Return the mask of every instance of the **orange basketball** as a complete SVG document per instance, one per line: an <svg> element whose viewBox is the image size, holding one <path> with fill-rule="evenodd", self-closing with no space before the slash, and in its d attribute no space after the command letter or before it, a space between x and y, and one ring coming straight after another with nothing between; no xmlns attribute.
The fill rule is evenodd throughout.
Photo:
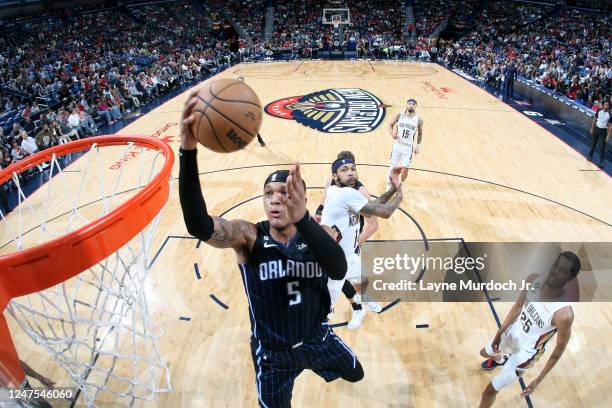
<svg viewBox="0 0 612 408"><path fill-rule="evenodd" d="M247 146L258 134L262 121L262 109L260 101L254 90L241 80L231 79L219 79L210 82L203 86L197 93L197 102L193 109L195 120L191 126L192 131L200 143L210 150L221 153L226 153L239 150Z"/></svg>

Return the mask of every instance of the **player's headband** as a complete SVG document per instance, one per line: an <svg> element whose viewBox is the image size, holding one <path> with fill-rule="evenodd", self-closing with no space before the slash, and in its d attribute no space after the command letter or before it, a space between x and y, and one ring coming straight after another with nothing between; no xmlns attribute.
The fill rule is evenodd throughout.
<svg viewBox="0 0 612 408"><path fill-rule="evenodd" d="M276 170L267 177L264 183L264 187L271 182L277 182L286 183L287 179L289 175L289 171L287 170ZM306 188L306 184L305 184L304 180L302 180L304 187L305 188Z"/></svg>
<svg viewBox="0 0 612 408"><path fill-rule="evenodd" d="M332 163L331 170L332 168L332 173L335 174L340 167L347 164L355 164L355 162L353 159L346 157L342 158L340 158L336 160Z"/></svg>
<svg viewBox="0 0 612 408"><path fill-rule="evenodd" d="M417 101L415 99L411 98L412 99L408 99L407 102L408 103L412 102L416 105L417 105Z"/></svg>

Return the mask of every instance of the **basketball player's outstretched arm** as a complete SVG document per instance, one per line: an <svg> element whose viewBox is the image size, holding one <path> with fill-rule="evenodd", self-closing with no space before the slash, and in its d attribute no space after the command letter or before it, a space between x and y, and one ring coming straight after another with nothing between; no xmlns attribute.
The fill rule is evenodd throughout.
<svg viewBox="0 0 612 408"><path fill-rule="evenodd" d="M361 208L360 213L365 216L367 215L380 217L383 218L389 218L392 214L399 206L403 199L402 184L399 180L400 168L394 168L390 176L391 188L375 200L368 202L365 206Z"/></svg>
<svg viewBox="0 0 612 408"><path fill-rule="evenodd" d="M256 239L256 228L254 224L243 220L226 220L220 217L213 217L208 214L199 181L197 161L197 142L191 131L190 126L194 119L191 110L196 102L192 94L186 104L181 124L181 148L179 152L180 167L179 172L179 195L185 223L189 233L210 245L219 248L234 248L241 263L245 262L249 251Z"/></svg>
<svg viewBox="0 0 612 408"><path fill-rule="evenodd" d="M540 373L524 390L521 395L524 396L530 395L553 367L554 367L561 357L568 343L571 336L571 327L573 323L574 315L571 307L567 306L557 311L553 316L552 323L557 329L557 341L556 346L544 367Z"/></svg>

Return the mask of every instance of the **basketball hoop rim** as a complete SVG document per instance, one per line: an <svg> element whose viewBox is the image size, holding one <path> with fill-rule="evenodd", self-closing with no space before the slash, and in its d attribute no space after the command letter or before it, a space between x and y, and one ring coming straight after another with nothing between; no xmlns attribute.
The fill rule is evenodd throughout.
<svg viewBox="0 0 612 408"><path fill-rule="evenodd" d="M0 310L4 310L10 299L39 291L56 285L88 269L122 247L147 226L161 210L169 197L170 177L174 162L174 153L168 144L154 137L133 135L108 135L83 139L50 148L26 158L8 167L0 172L0 185L12 178L12 176L51 159L53 155L62 156L85 149L94 145L99 147L118 146L133 143L135 147L142 147L161 152L165 158L164 165L148 184L144 186L132 197L107 214L94 220L82 227L63 236L18 252L0 256Z"/></svg>

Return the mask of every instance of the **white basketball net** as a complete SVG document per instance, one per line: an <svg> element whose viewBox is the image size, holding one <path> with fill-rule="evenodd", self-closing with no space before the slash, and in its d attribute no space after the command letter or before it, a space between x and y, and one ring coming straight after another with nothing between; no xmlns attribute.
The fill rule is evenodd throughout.
<svg viewBox="0 0 612 408"><path fill-rule="evenodd" d="M158 349L157 340L163 333L150 318L145 287L145 280L149 271L151 244L159 217L159 213L148 226L124 246L93 267L59 285L28 296L14 299L6 309L35 343L43 346L67 373L80 391L84 402L89 406L109 402L113 405L119 403L131 405L137 399L153 399L156 393L170 391L169 370ZM125 146L99 148L95 145L68 168L64 168L63 159L53 156L46 171L34 170L34 177L45 177L48 172L53 177L26 200L21 180L14 175L13 180L18 190L20 205L7 219L1 213L0 237L11 236L11 242L3 242L2 253L20 250L76 230L90 221L107 214L150 182L160 169L164 160L162 153L130 144ZM58 210L57 203L69 203ZM97 191L97 197L92 196L92 191Z"/></svg>

